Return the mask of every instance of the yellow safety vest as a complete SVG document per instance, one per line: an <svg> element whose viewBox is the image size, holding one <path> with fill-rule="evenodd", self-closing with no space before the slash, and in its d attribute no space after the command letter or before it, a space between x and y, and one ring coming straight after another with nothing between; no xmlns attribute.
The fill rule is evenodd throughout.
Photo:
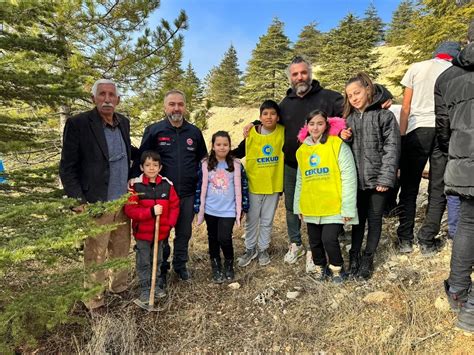
<svg viewBox="0 0 474 355"><path fill-rule="evenodd" d="M278 124L274 131L266 135L259 134L254 127L250 130L249 136L246 139L245 150L246 148L245 166L248 177L249 185L249 192L256 194L271 194L283 191L284 154L282 150L284 141L284 127Z"/></svg>
<svg viewBox="0 0 474 355"><path fill-rule="evenodd" d="M299 204L300 212L303 216L327 216L338 215L341 213L342 189L342 183L338 160L339 153L342 141L339 137L329 136L326 144L318 144L311 146L306 144L302 144L295 154L297 159L302 181Z"/></svg>

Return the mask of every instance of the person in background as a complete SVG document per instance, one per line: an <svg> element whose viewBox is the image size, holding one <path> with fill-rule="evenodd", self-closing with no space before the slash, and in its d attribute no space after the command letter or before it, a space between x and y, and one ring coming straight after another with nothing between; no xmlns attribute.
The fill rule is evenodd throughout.
<svg viewBox="0 0 474 355"><path fill-rule="evenodd" d="M425 217L417 236L422 255L429 256L436 254L443 244L442 240L435 238L439 231L442 216L446 207L446 198L444 192L443 176L447 159L447 155L441 152L435 139L435 118L434 87L437 77L448 68L451 67L451 60L459 53L460 45L455 42L443 42L436 49L432 59L412 64L400 83L405 87L400 118L400 132L403 140L400 167L399 226L397 232L399 243L399 252L404 253L410 253L413 249L416 202L423 171L428 159L430 163L428 197L428 204Z"/></svg>
<svg viewBox="0 0 474 355"><path fill-rule="evenodd" d="M445 194L459 196L460 202L459 220L452 248L449 277L445 282L445 290L452 309L459 312L456 326L468 332L474 333L474 294L471 277L474 265L474 100L474 20L471 21L468 31L468 44L453 61L453 65L439 76L435 85L436 135L440 150L448 154L448 160L444 176Z"/></svg>

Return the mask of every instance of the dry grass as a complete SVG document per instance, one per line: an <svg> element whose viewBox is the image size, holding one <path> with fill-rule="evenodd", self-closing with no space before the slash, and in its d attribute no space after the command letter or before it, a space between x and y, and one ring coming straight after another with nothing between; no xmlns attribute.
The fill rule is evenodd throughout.
<svg viewBox="0 0 474 355"><path fill-rule="evenodd" d="M376 271L373 278L367 282L348 282L342 286L316 282L305 274L303 260L292 266L282 263L287 247L287 239L284 207L282 199L276 214L270 250L272 263L263 268L254 263L243 269L236 268L236 280L242 287L234 291L225 285L216 285L211 282L205 225L195 228L190 245L190 269L193 277L191 282L180 282L173 273L170 278L167 298L159 303L163 310L157 313L148 313L136 307L132 302L138 295L136 280L132 282L130 290L122 299L110 295L105 315L90 316L83 309L75 312L84 315L85 324L60 329L43 342L40 352L82 353L199 352L266 352L395 353L448 353L459 354L474 353L474 338L453 329L456 317L452 312L439 310L433 305L436 299L443 296L442 280L448 276L450 255L449 245L435 258L423 258L417 249L410 257L399 257L394 244L397 219L385 219L382 239L376 259ZM254 119L258 111L254 109L238 109L214 108L215 112L205 137L208 142L211 133L223 128L230 131L235 145L240 141L241 125ZM366 304L361 300L372 291L387 291L393 296L379 304ZM244 251L243 230L236 228L234 232L234 245L236 257ZM274 294L264 304L254 302L256 297L269 291ZM300 290L300 296L293 301L286 297L287 291ZM420 195L419 206L423 205L426 195ZM346 247L350 239L342 241L346 258ZM417 221L418 228L421 221L421 216Z"/></svg>
<svg viewBox="0 0 474 355"><path fill-rule="evenodd" d="M191 259L189 264L193 278L191 282L181 282L172 274L169 286L169 297L159 303L163 310L157 313L147 313L130 303L137 293L135 282L124 300L112 299L105 315L88 317L88 326L72 329L71 333L62 331L49 339L41 350L70 351L92 354L101 353L172 352L304 352L357 353L473 353L474 338L454 329L455 315L449 311L441 311L434 307L434 301L443 294L442 281L448 274L450 253L448 246L435 258L423 258L417 250L408 258L398 256L393 245L396 219L385 220L383 238L376 260L376 273L369 282L348 282L342 286L316 282L305 274L303 260L290 267L282 262L287 246L285 226L284 207L281 202L276 216L271 249L272 263L263 268L254 263L243 269L237 269L237 281L242 287L235 291L225 285L216 285L211 282L204 225L197 228L191 244ZM387 291L393 296L379 304L366 304L361 300L372 291ZM236 255L244 251L242 230L236 230L234 244ZM267 290L274 292L264 304L254 302L255 298ZM296 289L300 290L300 296L294 300L287 299L286 293ZM350 241L343 241L344 247Z"/></svg>

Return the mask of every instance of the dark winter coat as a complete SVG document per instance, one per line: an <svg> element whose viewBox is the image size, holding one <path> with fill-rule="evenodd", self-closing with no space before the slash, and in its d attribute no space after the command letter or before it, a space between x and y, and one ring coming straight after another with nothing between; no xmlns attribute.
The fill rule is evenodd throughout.
<svg viewBox="0 0 474 355"><path fill-rule="evenodd" d="M441 150L448 153L448 161L444 177L446 194L460 195L466 197L474 197L474 43L469 43L453 61L453 66L444 71L438 78L435 85L435 99L436 131L439 145Z"/></svg>
<svg viewBox="0 0 474 355"><path fill-rule="evenodd" d="M376 92L373 103L363 112L353 111L347 118L347 126L351 128L353 133L351 139L347 140L351 147L357 167L358 179L358 188L363 190L376 188L376 186L394 187L399 161L401 146L400 129L394 114L390 111L381 108L381 105L386 99L380 86L376 85Z"/></svg>
<svg viewBox="0 0 474 355"><path fill-rule="evenodd" d="M142 174L140 177L133 179L130 191L132 194L129 198L127 203L124 207L125 214L132 219L132 226L133 234L136 239L150 241L154 241L155 223L154 205L160 204L163 208L160 218L159 235L159 240L166 239L169 235L170 229L176 225L179 214L179 199L171 181L159 175L157 176L155 184L151 184L148 178Z"/></svg>
<svg viewBox="0 0 474 355"><path fill-rule="evenodd" d="M299 97L292 88L288 89L286 97L280 103L280 122L285 128L285 142L283 147L283 151L285 155L285 164L297 169L296 152L300 145L297 139L298 132L304 126L306 118L310 112L317 109L326 112L329 117L342 116L343 98L341 94L337 92L323 88L317 80L313 80L311 89L305 96Z"/></svg>
<svg viewBox="0 0 474 355"><path fill-rule="evenodd" d="M197 174L199 162L207 155L207 151L202 133L197 127L184 120L182 126L178 128L172 126L168 119L166 118L161 121L147 127L144 132L139 155L146 150L153 150L159 153L161 157L163 167L161 173L172 181L179 197L194 196L197 182ZM135 177L139 175L139 159L134 162L132 170Z"/></svg>
<svg viewBox="0 0 474 355"><path fill-rule="evenodd" d="M60 176L66 195L71 198L75 198L79 200L83 203L90 202L107 201L108 186L110 174L109 156L107 143L104 131L104 123L95 107L93 110L81 113L68 119L65 125L63 139L63 145L60 164ZM117 123L127 150L127 161L130 162L131 158L130 127L129 121L125 116L115 113L114 117Z"/></svg>

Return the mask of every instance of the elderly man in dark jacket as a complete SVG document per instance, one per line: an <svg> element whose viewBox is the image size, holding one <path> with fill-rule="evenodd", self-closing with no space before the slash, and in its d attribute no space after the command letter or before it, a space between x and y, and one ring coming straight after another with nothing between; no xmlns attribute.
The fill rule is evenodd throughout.
<svg viewBox="0 0 474 355"><path fill-rule="evenodd" d="M120 97L115 83L111 80L101 79L94 84L92 90L92 98L96 106L93 110L81 113L67 120L64 130L63 146L60 164L60 176L65 192L68 197L77 199L80 204L72 210L79 213L83 212L87 203L116 200L127 192L131 154L130 131L130 124L127 118L115 112L115 107L120 103ZM114 213L106 213L96 219L99 225L115 223L121 223L116 229L85 240L84 249L84 263L86 267L103 263L107 259L127 257L130 245L130 224L122 209ZM123 292L127 287L127 270L109 272L110 280L110 291L116 293ZM90 282L105 284L107 277L107 270L100 270L90 275ZM90 309L98 308L104 305L103 293L87 302L86 306Z"/></svg>
<svg viewBox="0 0 474 355"><path fill-rule="evenodd" d="M457 326L467 331L474 332L474 295L471 278L474 264L474 42L474 19L470 25L468 33L469 43L453 61L453 66L438 77L435 88L436 133L441 151L448 152L448 161L444 177L446 195L459 195L461 203L458 228L452 244L451 268L449 278L445 283L445 287L452 309L460 310Z"/></svg>

